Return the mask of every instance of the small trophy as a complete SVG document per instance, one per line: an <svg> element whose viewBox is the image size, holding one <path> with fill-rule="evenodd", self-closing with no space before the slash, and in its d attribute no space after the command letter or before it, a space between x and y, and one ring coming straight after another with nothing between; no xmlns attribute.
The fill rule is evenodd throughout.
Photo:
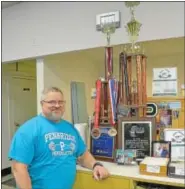
<svg viewBox="0 0 185 189"><path fill-rule="evenodd" d="M142 25L142 24L138 22L135 18L135 7L136 7L141 3L139 2L125 2L126 7L130 8L131 18L131 20L127 23L126 27L127 33L128 33L131 44L131 48L128 50L126 51L131 51L131 53L135 53L141 51L141 47L140 46L136 44L137 39L138 40L140 29Z"/></svg>
<svg viewBox="0 0 185 189"><path fill-rule="evenodd" d="M111 34L115 33L116 27L114 22L110 22L112 23L101 23L102 32L105 34L106 34L107 44L107 46L110 46L110 42Z"/></svg>

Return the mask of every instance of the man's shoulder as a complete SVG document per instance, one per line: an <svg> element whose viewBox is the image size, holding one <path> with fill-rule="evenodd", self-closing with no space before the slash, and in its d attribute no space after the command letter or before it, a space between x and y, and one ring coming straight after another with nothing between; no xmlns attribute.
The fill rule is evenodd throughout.
<svg viewBox="0 0 185 189"><path fill-rule="evenodd" d="M74 124L68 121L64 120L63 119L62 124L64 124L71 130L69 131L73 131L75 134L79 135L79 131L77 130Z"/></svg>
<svg viewBox="0 0 185 189"><path fill-rule="evenodd" d="M23 126L27 126L32 125L36 123L37 123L38 119L39 121L39 116L35 116L25 121L22 125Z"/></svg>
<svg viewBox="0 0 185 189"><path fill-rule="evenodd" d="M69 127L74 128L74 127L73 123L70 122L64 119L61 121L61 124L63 124Z"/></svg>
<svg viewBox="0 0 185 189"><path fill-rule="evenodd" d="M16 131L23 132L30 132L31 133L35 131L39 117L38 119L38 116L34 116L36 117L33 117L24 122L22 125L20 125L19 129Z"/></svg>

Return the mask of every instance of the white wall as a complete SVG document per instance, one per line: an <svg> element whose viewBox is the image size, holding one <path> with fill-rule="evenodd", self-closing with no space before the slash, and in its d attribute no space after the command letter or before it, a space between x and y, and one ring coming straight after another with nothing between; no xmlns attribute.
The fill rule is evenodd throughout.
<svg viewBox="0 0 185 189"><path fill-rule="evenodd" d="M24 2L2 10L2 62L10 61L32 57L69 51L80 49L85 49L94 47L103 46L106 44L103 34L95 30L95 16L100 13L121 10L121 22L122 28L117 30L112 39L112 44L119 44L128 42L128 38L124 26L130 19L129 10L125 7L124 2ZM177 37L184 36L184 2L141 2L140 6L136 10L136 17L143 25L140 34L140 41Z"/></svg>

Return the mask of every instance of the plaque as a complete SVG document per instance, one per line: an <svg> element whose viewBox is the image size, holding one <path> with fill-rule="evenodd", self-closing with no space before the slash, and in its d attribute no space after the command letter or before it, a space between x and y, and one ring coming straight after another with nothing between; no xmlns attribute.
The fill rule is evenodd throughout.
<svg viewBox="0 0 185 189"><path fill-rule="evenodd" d="M171 161L173 162L180 161L184 161L185 155L185 133L184 129L177 129L167 128L165 129L164 130L164 140L167 141L171 141Z"/></svg>
<svg viewBox="0 0 185 189"><path fill-rule="evenodd" d="M116 138L116 137L111 136L110 137L109 132L112 127L113 126L100 126L99 128L101 133L100 137L96 139L96 138L91 137L91 146L90 150L93 156L97 159L110 161L114 161L115 155L114 150L115 152Z"/></svg>
<svg viewBox="0 0 185 189"><path fill-rule="evenodd" d="M125 150L136 150L136 160L138 160L138 161L143 159L147 156L151 156L151 152L152 134L152 122L150 121L144 121L138 120L140 121L135 120L137 121L122 121L122 126L121 124L122 130L122 148Z"/></svg>

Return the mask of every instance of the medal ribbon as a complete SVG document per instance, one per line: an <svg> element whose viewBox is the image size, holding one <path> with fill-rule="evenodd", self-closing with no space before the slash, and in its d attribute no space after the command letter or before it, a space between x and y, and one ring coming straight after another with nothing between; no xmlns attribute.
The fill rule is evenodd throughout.
<svg viewBox="0 0 185 189"><path fill-rule="evenodd" d="M101 101L100 103L101 99L101 80L97 80L96 83L96 92L95 107L95 113L94 124L94 128L99 128L99 124L100 112L100 105Z"/></svg>
<svg viewBox="0 0 185 189"><path fill-rule="evenodd" d="M113 62L112 57L113 59L112 55L113 51L112 52L112 47L106 47L106 59L107 67L107 71L108 75L107 73L108 79L112 74L113 69L112 60Z"/></svg>
<svg viewBox="0 0 185 189"><path fill-rule="evenodd" d="M116 109L118 94L118 82L114 79L109 79L109 94L110 98L111 112L111 121L110 119L111 125L115 126L116 122L116 113L117 113Z"/></svg>

